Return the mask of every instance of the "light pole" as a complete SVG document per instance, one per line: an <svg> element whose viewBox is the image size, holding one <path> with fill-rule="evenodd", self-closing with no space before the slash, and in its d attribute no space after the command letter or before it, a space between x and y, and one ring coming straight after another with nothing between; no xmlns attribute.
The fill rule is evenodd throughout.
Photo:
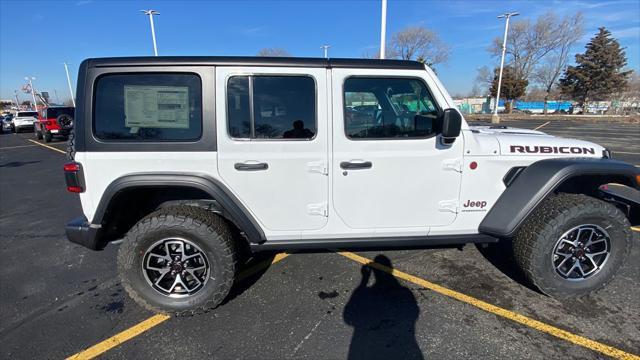
<svg viewBox="0 0 640 360"><path fill-rule="evenodd" d="M67 79L69 91L73 106L76 107L75 99L74 96L73 92L70 78L68 69L68 65L66 62L62 64L64 65L64 66Z"/></svg>
<svg viewBox="0 0 640 360"><path fill-rule="evenodd" d="M382 0L382 5L381 24L380 45L380 51L379 58L381 59L385 59L385 54L386 48L385 50L386 30L386 20L387 4L387 0Z"/></svg>
<svg viewBox="0 0 640 360"><path fill-rule="evenodd" d="M68 65L65 61L63 64L65 69L66 76L71 100L74 107L76 106L75 99L73 91L69 73L68 68L69 63ZM57 91L56 94L57 96Z"/></svg>
<svg viewBox="0 0 640 360"><path fill-rule="evenodd" d="M24 79L29 81L30 88L33 101L33 108L36 112L37 110L37 104L34 89L32 81L36 79L37 78L30 76L28 76Z"/></svg>
<svg viewBox="0 0 640 360"><path fill-rule="evenodd" d="M18 90L14 90L14 92L16 100L16 106L19 111L20 108L18 93Z"/></svg>
<svg viewBox="0 0 640 360"><path fill-rule="evenodd" d="M494 106L494 112L492 116L492 123L499 123L500 119L498 113L498 106L500 94L503 69L506 50L506 43L510 17L520 15L516 12L512 12L510 13L506 13L502 15L498 16L498 18L506 18L504 36L502 48L502 52L500 68L499 73L498 86L496 94L496 100Z"/></svg>
<svg viewBox="0 0 640 360"><path fill-rule="evenodd" d="M327 58L328 58L328 49L332 46L328 45L324 45L320 47L320 48L324 50L324 57Z"/></svg>
<svg viewBox="0 0 640 360"><path fill-rule="evenodd" d="M155 56L158 56L156 40L154 25L153 19L153 15L160 15L160 13L155 10L141 10L144 14L149 16L152 36L153 45L154 53Z"/></svg>

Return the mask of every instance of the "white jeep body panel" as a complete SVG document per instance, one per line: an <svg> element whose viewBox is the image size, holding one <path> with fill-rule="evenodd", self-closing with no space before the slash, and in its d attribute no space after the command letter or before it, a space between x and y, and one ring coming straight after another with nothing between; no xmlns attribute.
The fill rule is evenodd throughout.
<svg viewBox="0 0 640 360"><path fill-rule="evenodd" d="M463 121L461 135L450 145L443 145L439 136L423 139L350 140L345 135L343 113L343 82L350 76L409 77L423 79L441 110L455 107L450 97L432 71L381 69L254 67L212 67L215 74L215 99L203 98L204 106L215 106L217 139L217 152L77 152L74 157L83 167L87 192L80 194L84 215L91 220L106 189L115 180L126 175L149 172L206 175L220 181L238 198L259 224L268 240L282 240L389 237L461 234L476 234L480 223L505 189L503 177L513 167L526 166L536 161L552 157L602 157L604 148L590 142L559 138L537 131L514 129L493 129L489 127L470 127ZM313 139L305 141L256 141L233 139L228 135L226 116L226 85L228 77L243 74L278 74L311 76L316 83L317 134ZM372 169L343 171L339 164L344 161L372 161ZM235 163L269 163L266 171L240 172L235 169Z"/></svg>

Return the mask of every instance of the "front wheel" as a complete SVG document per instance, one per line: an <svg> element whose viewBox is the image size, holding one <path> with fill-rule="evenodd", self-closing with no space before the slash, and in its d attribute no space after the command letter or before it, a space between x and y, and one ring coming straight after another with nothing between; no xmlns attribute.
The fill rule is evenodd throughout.
<svg viewBox="0 0 640 360"><path fill-rule="evenodd" d="M515 260L529 281L545 294L558 298L582 297L603 287L611 281L626 259L632 244L632 235L629 222L623 213L612 204L585 195L575 194L559 194L544 201L525 222L518 231L513 243Z"/></svg>
<svg viewBox="0 0 640 360"><path fill-rule="evenodd" d="M188 315L214 308L220 304L227 295L234 280L236 268L236 253L232 241L232 233L225 221L217 215L204 209L188 206L176 206L159 210L140 220L126 235L118 253L118 269L123 286L129 295L140 305L152 311Z"/></svg>

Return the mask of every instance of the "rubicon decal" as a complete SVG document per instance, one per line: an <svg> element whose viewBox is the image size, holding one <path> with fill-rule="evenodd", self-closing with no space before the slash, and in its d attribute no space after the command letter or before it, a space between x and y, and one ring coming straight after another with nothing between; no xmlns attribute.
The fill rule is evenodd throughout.
<svg viewBox="0 0 640 360"><path fill-rule="evenodd" d="M510 153L519 153L552 154L595 154L595 148L572 146L574 147L564 146L532 146L510 145Z"/></svg>

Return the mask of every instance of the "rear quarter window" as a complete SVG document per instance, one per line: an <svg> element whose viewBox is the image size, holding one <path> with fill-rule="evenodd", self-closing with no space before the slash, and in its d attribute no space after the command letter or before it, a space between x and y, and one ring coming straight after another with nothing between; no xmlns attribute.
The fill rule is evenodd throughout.
<svg viewBox="0 0 640 360"><path fill-rule="evenodd" d="M197 141L202 135L202 99L201 80L198 75L185 73L128 73L126 74L107 74L98 78L95 85L93 113L93 131L96 138L107 141Z"/></svg>

